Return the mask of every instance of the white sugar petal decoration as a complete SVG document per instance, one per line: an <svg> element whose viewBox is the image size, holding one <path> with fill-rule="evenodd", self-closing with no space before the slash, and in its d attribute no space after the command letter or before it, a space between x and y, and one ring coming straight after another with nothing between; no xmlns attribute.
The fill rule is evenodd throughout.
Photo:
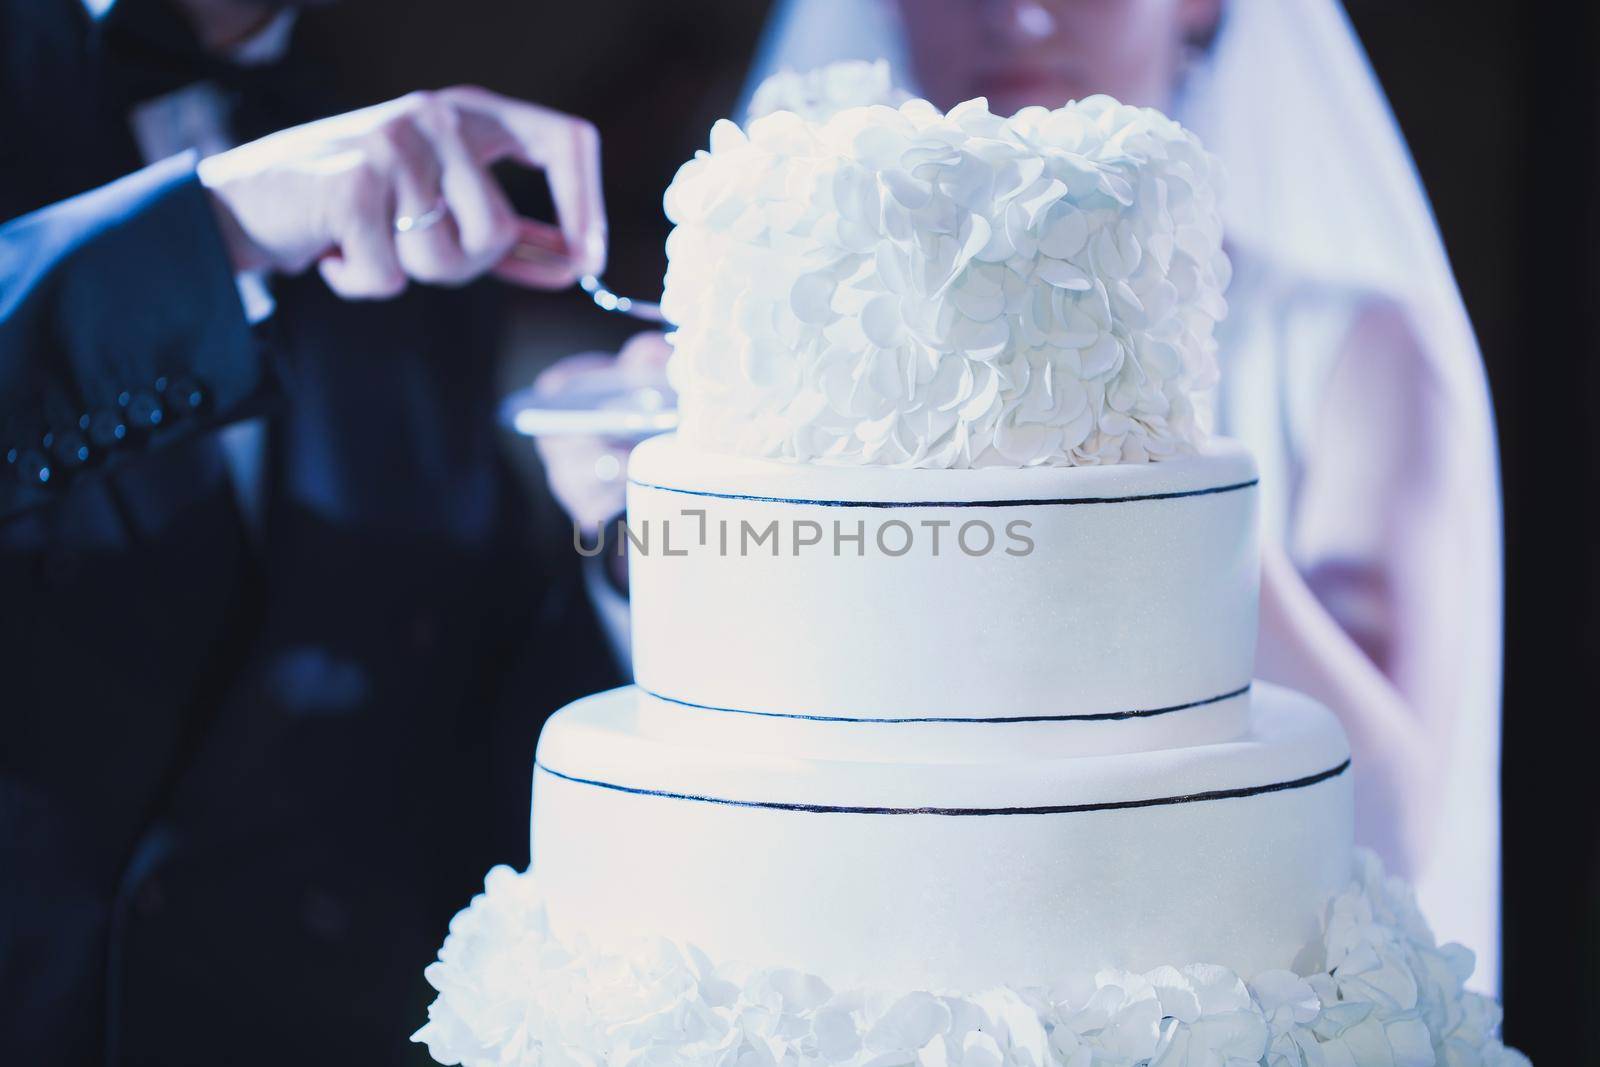
<svg viewBox="0 0 1600 1067"><path fill-rule="evenodd" d="M964 402L959 410L960 417L969 424L982 419L993 409L998 400L1000 393L999 377L989 366L981 366L972 374L975 386L969 398Z"/></svg>
<svg viewBox="0 0 1600 1067"><path fill-rule="evenodd" d="M802 275L796 280L790 292L790 307L797 318L806 323L826 323L834 317L831 307L834 283L832 278L824 273Z"/></svg>
<svg viewBox="0 0 1600 1067"><path fill-rule="evenodd" d="M1004 313L1007 305L1003 284L1003 267L969 266L965 283L957 286L951 297L959 311L968 318L980 321L990 321Z"/></svg>
<svg viewBox="0 0 1600 1067"><path fill-rule="evenodd" d="M1037 225L1040 214L1060 201L1068 192L1066 185L1058 179L1051 178L1040 182L1035 186L1021 193L1017 200L1018 205L1022 208L1030 225ZM1026 158L1020 162L1032 171L1042 171L1044 163L1042 159L1036 156ZM1070 255L1077 249L1073 248L1060 253L1052 252L1047 254L1063 256Z"/></svg>
<svg viewBox="0 0 1600 1067"><path fill-rule="evenodd" d="M949 339L972 360L987 363L997 358L1005 352L1010 342L1010 326L1004 318L998 318L982 321L964 317L957 317Z"/></svg>
<svg viewBox="0 0 1600 1067"><path fill-rule="evenodd" d="M867 1048L883 1053L902 1052L913 1053L923 1048L947 1029L951 1021L951 1010L943 1001L927 992L912 992L894 1001L883 1015L865 1034L864 1041Z"/></svg>
<svg viewBox="0 0 1600 1067"><path fill-rule="evenodd" d="M879 294L867 302L860 312L862 329L872 343L882 348L890 348L900 343L904 336L904 325L900 317L899 302L892 294Z"/></svg>
<svg viewBox="0 0 1600 1067"><path fill-rule="evenodd" d="M1056 290L1052 303L1058 325L1051 331L1050 344L1058 348L1071 349L1082 349L1096 344L1103 336L1100 325L1075 302L1069 303L1064 300L1065 290ZM1079 375L1092 376L1082 370L1080 365Z"/></svg>
<svg viewBox="0 0 1600 1067"><path fill-rule="evenodd" d="M880 179L885 187L903 207L914 210L928 206L932 201L934 194L932 185L909 174L898 170L887 170L881 174Z"/></svg>
<svg viewBox="0 0 1600 1067"><path fill-rule="evenodd" d="M725 1064L813 1065L988 1064L1003 1067L1314 1067L1431 1067L1527 1067L1528 1060L1498 1040L1499 1006L1465 988L1459 946L1437 947L1404 884L1384 877L1373 856L1362 853L1350 888L1328 905L1321 936L1299 956L1325 968L1304 974L1269 970L1248 981L1220 965L1161 966L1145 973L1101 972L1086 991L999 987L972 994L919 990L836 990L822 978L788 969L750 970L657 937L614 955L557 939L549 929L535 875L497 866L486 879L484 892L453 920L443 948L424 976L439 994L415 1036L440 1064L485 1067L645 1064L721 1067ZM1383 991L1367 997L1335 957L1357 967L1372 957L1357 946L1380 949L1410 975L1416 1003L1404 1008Z"/></svg>
<svg viewBox="0 0 1600 1067"><path fill-rule="evenodd" d="M1100 334L1095 340L1080 350L1082 373L1084 379L1099 379L1113 373L1121 366L1123 350L1116 338L1108 334Z"/></svg>
<svg viewBox="0 0 1600 1067"><path fill-rule="evenodd" d="M1064 205L1058 204L1046 216L1042 226L1039 248L1043 254L1061 260L1070 259L1081 251L1088 240L1089 226L1084 212L1069 204Z"/></svg>
<svg viewBox="0 0 1600 1067"><path fill-rule="evenodd" d="M1204 438L1197 397L1216 383L1214 332L1229 274L1216 198L1218 166L1190 134L1157 112L1097 96L1055 110L1028 108L1007 119L978 99L945 113L894 91L886 65L857 63L778 77L757 92L750 125L717 124L709 148L682 166L664 200L673 223L663 311L676 326L671 374L683 405L682 435L711 450L840 465L1011 466L1150 461L1193 451ZM1077 378L1076 397L1099 382L1092 404L1055 402L1064 377ZM1049 375L1027 372L1043 351L1051 354ZM891 367L877 357L890 348L898 353Z"/></svg>
<svg viewBox="0 0 1600 1067"><path fill-rule="evenodd" d="M973 215L968 218L962 229L961 246L956 258L956 273L951 280L953 281L960 277L959 272L983 249L988 245L992 234L991 224L981 215Z"/></svg>
<svg viewBox="0 0 1600 1067"><path fill-rule="evenodd" d="M1049 284L1058 288L1074 291L1089 291L1092 287L1092 280L1088 271L1068 261L1049 258L1041 258L1036 267L1036 276Z"/></svg>
<svg viewBox="0 0 1600 1067"><path fill-rule="evenodd" d="M1046 444L1062 436L1061 428L1037 422L1015 423L1002 419L994 432L995 447L1005 457L1022 464L1044 451Z"/></svg>

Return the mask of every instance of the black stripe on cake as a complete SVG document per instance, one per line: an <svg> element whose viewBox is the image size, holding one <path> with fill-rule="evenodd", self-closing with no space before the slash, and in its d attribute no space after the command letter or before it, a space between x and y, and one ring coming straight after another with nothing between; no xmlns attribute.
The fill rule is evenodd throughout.
<svg viewBox="0 0 1600 1067"><path fill-rule="evenodd" d="M690 709L750 716L820 722L858 724L1001 724L1053 722L1112 721L1151 717L1207 706L1247 694L1252 686L1248 683L1236 689L1219 695L1170 706L1096 713L983 717L856 717L753 710L702 704L657 693L641 685L640 691L653 698Z"/></svg>
<svg viewBox="0 0 1600 1067"><path fill-rule="evenodd" d="M991 508L1109 504L1176 499L1228 493L1257 486L1259 479L1206 488L1125 496L1061 498L1032 498L946 501L942 500L913 500L909 501L814 499L765 496L681 488L646 482L629 478L629 484L642 488L684 495L727 500L828 507L893 509L906 508Z"/></svg>
<svg viewBox="0 0 1600 1067"><path fill-rule="evenodd" d="M1070 814L1177 805L1247 797L1308 787L1342 775L1351 767L1349 758L1332 768L1304 777L1262 785L1206 791L1176 796L1083 804L1010 807L895 807L834 805L771 801L753 801L641 788L565 774L536 761L536 769L564 781L628 794L740 807L824 814L983 816Z"/></svg>

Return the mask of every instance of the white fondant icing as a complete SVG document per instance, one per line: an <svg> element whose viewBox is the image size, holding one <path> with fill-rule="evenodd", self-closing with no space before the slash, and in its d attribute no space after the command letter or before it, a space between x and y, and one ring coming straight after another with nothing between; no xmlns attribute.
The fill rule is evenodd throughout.
<svg viewBox="0 0 1600 1067"><path fill-rule="evenodd" d="M823 758L844 751L885 763L907 758L923 762L980 762L1027 752L1095 755L1202 744L1243 733L1249 700L1249 691L1208 703L1159 714L1113 719L1083 719L1036 721L1012 718L954 719L879 722L857 719L823 720L698 708L637 691L640 730L655 735L671 735L690 746L751 753L772 752Z"/></svg>
<svg viewBox="0 0 1600 1067"><path fill-rule="evenodd" d="M1216 164L1193 136L1161 114L1097 96L1052 111L1034 106L1002 119L979 98L942 114L926 101L846 109L816 122L786 110L754 119L747 132L728 120L715 124L708 149L681 167L664 200L673 223L662 312L678 327L669 373L678 392L686 437L722 451L833 464L946 468L1142 462L1191 451L1204 435L1205 416L1195 402L1215 381L1213 326L1226 310L1221 294L1229 274L1215 192Z"/></svg>
<svg viewBox="0 0 1600 1067"><path fill-rule="evenodd" d="M1223 739L1242 729L1245 699L1233 695L1249 684L1254 656L1257 572L1254 467L1246 451L1217 441L1205 453L1156 464L1101 467L929 471L823 467L717 456L669 435L640 445L630 464L629 525L651 543L630 553L635 678L643 689L671 700L748 712L835 718L997 718L1108 715L1195 706L1145 718L993 727L964 752L942 728L875 732L887 747L914 745L929 758L971 758L990 750L1073 752L1130 750ZM823 744L832 734L805 719L728 715L685 709L678 721L704 739L757 750ZM835 525L862 535L862 544L834 544Z"/></svg>
<svg viewBox="0 0 1600 1067"><path fill-rule="evenodd" d="M881 761L844 747L827 759L709 749L640 730L634 695L627 688L579 701L552 718L541 737L534 794L533 857L556 933L604 944L651 934L686 940L725 960L776 960L850 984L971 990L999 983L1033 984L1082 979L1107 966L1143 970L1162 963L1219 962L1247 973L1287 965L1315 930L1316 908L1349 874L1351 829L1349 774L1245 796L1165 802L1198 794L1274 787L1335 771L1349 758L1343 735L1333 717L1304 697L1258 685L1249 729L1236 741L1131 754L1051 759L1024 754L977 764ZM1004 814L872 813L775 809L748 804L959 811L1092 805L1097 810Z"/></svg>

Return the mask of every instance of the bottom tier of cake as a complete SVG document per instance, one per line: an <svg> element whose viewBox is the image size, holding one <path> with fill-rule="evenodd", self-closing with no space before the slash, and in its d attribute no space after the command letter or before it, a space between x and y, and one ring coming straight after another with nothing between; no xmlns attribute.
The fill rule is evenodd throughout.
<svg viewBox="0 0 1600 1067"><path fill-rule="evenodd" d="M1335 719L1318 704L1284 690L1256 685L1245 734L1225 743L1115 755L931 764L905 760L800 757L692 746L639 719L637 691L624 688L576 702L551 719L540 738L533 801L533 863L554 937L616 952L640 937L663 937L697 946L715 959L791 967L845 986L973 991L998 985L1071 987L1108 968L1142 972L1161 965L1219 964L1245 976L1287 966L1316 935L1323 902L1350 882L1352 814L1348 745Z"/></svg>

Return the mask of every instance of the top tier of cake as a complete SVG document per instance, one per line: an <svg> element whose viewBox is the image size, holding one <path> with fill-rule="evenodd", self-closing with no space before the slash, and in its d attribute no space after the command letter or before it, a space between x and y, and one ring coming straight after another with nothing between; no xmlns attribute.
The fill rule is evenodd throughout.
<svg viewBox="0 0 1600 1067"><path fill-rule="evenodd" d="M1003 119L977 99L943 113L924 100L846 108L826 117L778 111L740 126L718 122L709 149L682 167L665 198L673 222L663 312L677 327L670 373L681 400L680 433L641 445L630 462L629 522L640 537L631 555L635 674L643 693L640 725L712 748L952 761L1041 753L1084 755L1224 742L1244 730L1255 638L1255 468L1242 448L1205 441L1203 397L1215 380L1214 333L1228 276L1216 199L1217 166L1192 135L1159 113L1098 96L1057 109L1029 108Z"/></svg>
<svg viewBox="0 0 1600 1067"><path fill-rule="evenodd" d="M1217 165L1192 135L1158 112L1096 97L1057 109L1027 108L1008 118L992 115L981 98L942 113L926 101L848 108L823 121L780 110L741 127L723 120L711 131L710 148L683 166L665 197L672 231L663 312L677 326L670 374L680 398L684 439L729 454L830 464L947 468L1128 463L1192 452L1205 436L1204 392L1215 382L1213 326L1222 315L1228 272L1216 199Z"/></svg>

